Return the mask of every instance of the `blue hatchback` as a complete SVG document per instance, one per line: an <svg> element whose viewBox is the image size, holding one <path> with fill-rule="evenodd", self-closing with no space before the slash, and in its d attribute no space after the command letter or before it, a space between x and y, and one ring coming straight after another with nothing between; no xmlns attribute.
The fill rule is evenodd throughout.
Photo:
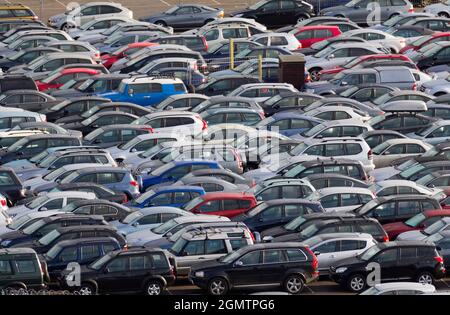
<svg viewBox="0 0 450 315"><path fill-rule="evenodd" d="M127 205L134 207L140 208L162 206L180 207L195 198L205 194L204 188L197 186L161 186L147 191L134 200L128 203Z"/></svg>
<svg viewBox="0 0 450 315"><path fill-rule="evenodd" d="M259 122L256 126L258 129L274 131L278 132L286 136L290 136L298 134L308 130L323 122L323 120L306 115L293 111L283 111L275 114L270 117L263 120Z"/></svg>
<svg viewBox="0 0 450 315"><path fill-rule="evenodd" d="M216 161L202 160L184 160L182 161L174 161L166 164L154 170L148 174L141 174L143 189L144 190L153 185L171 182L175 182L190 172L202 169L220 169L224 168Z"/></svg>

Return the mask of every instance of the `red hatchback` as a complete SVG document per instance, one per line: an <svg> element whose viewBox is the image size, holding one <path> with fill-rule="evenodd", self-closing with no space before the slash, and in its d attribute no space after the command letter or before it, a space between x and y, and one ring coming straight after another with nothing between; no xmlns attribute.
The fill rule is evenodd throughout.
<svg viewBox="0 0 450 315"><path fill-rule="evenodd" d="M418 214L404 222L399 222L391 223L383 225L384 230L386 231L388 235L390 240L394 240L398 235L404 232L415 230L423 230L432 224L438 221L443 217L450 217L450 210L429 210Z"/></svg>
<svg viewBox="0 0 450 315"><path fill-rule="evenodd" d="M400 53L405 53L409 51L414 51L418 50L424 46L434 42L443 41L450 41L450 32L438 32L431 35L429 35L423 36L412 42L411 43L400 50Z"/></svg>
<svg viewBox="0 0 450 315"><path fill-rule="evenodd" d="M39 80L36 81L36 84L40 92L41 91L45 91L51 89L57 89L69 81L73 79L79 78L101 74L102 73L98 70L86 68L71 68L69 69L64 69L58 72L51 74L46 78L41 81Z"/></svg>
<svg viewBox="0 0 450 315"><path fill-rule="evenodd" d="M122 47L115 51L110 54L105 54L101 56L101 63L108 69L116 62L119 60L132 54L143 48L151 46L155 46L159 45L158 43L144 42L135 42L137 43L132 43Z"/></svg>
<svg viewBox="0 0 450 315"><path fill-rule="evenodd" d="M380 60L401 60L409 62L412 62L410 58L407 56L399 54L375 54L373 55L366 55L355 58L343 65L343 66L325 70L319 71L319 77L327 76L328 80L328 76L337 74L344 70L350 69L364 62L368 62Z"/></svg>
<svg viewBox="0 0 450 315"><path fill-rule="evenodd" d="M251 194L239 192L211 192L196 198L186 204L183 208L185 210L197 214L219 215L231 218L243 213L256 206L257 202L255 196Z"/></svg>
<svg viewBox="0 0 450 315"><path fill-rule="evenodd" d="M337 36L341 34L341 32L338 26L333 26L316 25L312 26L306 26L295 29L290 32L292 34L298 39L302 46L302 48L308 48L313 44L329 38Z"/></svg>

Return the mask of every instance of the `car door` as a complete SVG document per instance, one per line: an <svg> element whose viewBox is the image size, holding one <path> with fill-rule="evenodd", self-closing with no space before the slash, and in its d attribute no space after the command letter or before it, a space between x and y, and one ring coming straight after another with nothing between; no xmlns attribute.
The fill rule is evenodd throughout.
<svg viewBox="0 0 450 315"><path fill-rule="evenodd" d="M400 273L401 269L398 263L398 248L394 247L395 248L389 248L382 250L369 261L374 262L380 264L380 272L381 280L386 281L386 280L402 278L402 274Z"/></svg>
<svg viewBox="0 0 450 315"><path fill-rule="evenodd" d="M130 255L129 260L129 275L126 281L126 285L130 291L139 292L143 291L143 282L145 278L151 275L153 271L152 266L151 256L147 253L145 254Z"/></svg>
<svg viewBox="0 0 450 315"><path fill-rule="evenodd" d="M253 250L243 255L239 258L231 265L227 271L228 276L232 285L235 287L239 287L259 284L261 279L259 271L262 261L262 250Z"/></svg>
<svg viewBox="0 0 450 315"><path fill-rule="evenodd" d="M322 271L328 270L331 265L336 261L336 253L339 252L340 248L340 241L336 240L329 240L331 241L326 241L321 243L317 246L313 248L312 249L314 253L316 253L319 263L319 272Z"/></svg>
<svg viewBox="0 0 450 315"><path fill-rule="evenodd" d="M120 292L127 291L130 289L128 280L129 276L129 256L116 256L109 261L102 269L99 273L96 279L100 292Z"/></svg>
<svg viewBox="0 0 450 315"><path fill-rule="evenodd" d="M192 265L201 261L205 259L205 240L192 240L186 242L186 244L176 257L177 273L181 275L187 275L189 272Z"/></svg>
<svg viewBox="0 0 450 315"><path fill-rule="evenodd" d="M279 0L273 0L267 2L259 8L257 10L255 16L256 14L256 21L262 24L267 25L279 25L284 23L280 21L279 4Z"/></svg>
<svg viewBox="0 0 450 315"><path fill-rule="evenodd" d="M282 218L283 214L283 206L281 205L276 205L278 206L273 206L266 209L261 212L256 219L257 219L257 225L255 230L260 231L277 225L281 223Z"/></svg>
<svg viewBox="0 0 450 315"><path fill-rule="evenodd" d="M286 256L284 250L276 249L268 249L263 251L263 263L259 266L258 271L260 275L260 281L261 285L279 285L283 280L286 272L288 268L288 261Z"/></svg>

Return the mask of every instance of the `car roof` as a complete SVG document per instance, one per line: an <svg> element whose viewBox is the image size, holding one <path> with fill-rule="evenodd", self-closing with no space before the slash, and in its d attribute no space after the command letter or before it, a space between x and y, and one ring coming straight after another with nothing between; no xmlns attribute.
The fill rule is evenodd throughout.
<svg viewBox="0 0 450 315"><path fill-rule="evenodd" d="M6 255L11 254L9 255L24 254L36 254L36 251L30 248L4 248L0 249L0 255Z"/></svg>
<svg viewBox="0 0 450 315"><path fill-rule="evenodd" d="M306 199L294 198L284 198L282 199L275 199L264 201L265 204L269 206L287 204L310 204L319 205L321 204L317 201L310 200Z"/></svg>
<svg viewBox="0 0 450 315"><path fill-rule="evenodd" d="M325 234L320 234L314 237L319 238L323 241L334 239L348 238L357 239L373 239L373 235L366 233L323 233Z"/></svg>
<svg viewBox="0 0 450 315"><path fill-rule="evenodd" d="M118 243L118 242L115 238L111 237L92 237L88 238L81 238L65 240L60 241L56 244L60 247L65 247L82 244L86 244L109 242Z"/></svg>
<svg viewBox="0 0 450 315"><path fill-rule="evenodd" d="M202 187L190 185L185 185L179 186L171 185L169 186L163 186L157 187L153 189L152 190L156 193L167 191L204 191L204 189Z"/></svg>
<svg viewBox="0 0 450 315"><path fill-rule="evenodd" d="M342 194L349 193L364 194L373 196L373 195L372 191L366 188L358 187L325 187L327 188L322 188L315 191L322 196L333 194Z"/></svg>
<svg viewBox="0 0 450 315"><path fill-rule="evenodd" d="M243 198L253 198L254 200L254 195L250 193L242 192L209 192L204 195L200 196L204 201L213 200L211 199L231 198L238 198L236 199Z"/></svg>

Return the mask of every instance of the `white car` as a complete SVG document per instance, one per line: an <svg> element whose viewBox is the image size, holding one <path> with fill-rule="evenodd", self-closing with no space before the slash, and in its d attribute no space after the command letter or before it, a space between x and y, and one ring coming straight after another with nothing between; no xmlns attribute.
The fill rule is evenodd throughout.
<svg viewBox="0 0 450 315"><path fill-rule="evenodd" d="M390 166L390 163L398 159L406 157L414 157L424 153L432 148L432 145L426 143L421 140L404 138L399 139L391 139L384 142L380 144L372 149L374 156L373 160L376 168L380 168Z"/></svg>
<svg viewBox="0 0 450 315"><path fill-rule="evenodd" d="M6 131L10 129L23 122L32 122L30 121L39 122L46 122L46 115L17 108L3 107L0 106L0 131Z"/></svg>
<svg viewBox="0 0 450 315"><path fill-rule="evenodd" d="M25 204L9 208L6 212L13 218L18 215L28 212L39 211L44 211L51 210L60 209L70 203L77 200L86 200L84 199L92 200L97 198L95 194L90 192L68 191L62 192L51 192L41 196L37 197L31 201Z"/></svg>
<svg viewBox="0 0 450 315"><path fill-rule="evenodd" d="M426 195L432 197L438 201L444 199L446 196L442 189L436 188L429 188L412 181L406 180L385 180L374 183L368 188L378 197L402 194L419 194Z"/></svg>
<svg viewBox="0 0 450 315"><path fill-rule="evenodd" d="M51 41L47 43L46 42L45 46L59 49L65 52L74 52L85 55L89 57L98 62L100 61L100 54L99 50L90 44L86 42L76 41Z"/></svg>
<svg viewBox="0 0 450 315"><path fill-rule="evenodd" d="M253 35L250 40L261 44L264 46L271 46L280 47L291 51L294 50L301 49L302 45L294 35L289 33L275 33L269 32L271 33L264 33Z"/></svg>
<svg viewBox="0 0 450 315"><path fill-rule="evenodd" d="M354 257L360 254L377 243L377 242L372 235L365 233L328 233L314 236L302 242L309 247L316 255L319 263L318 268L320 275L327 275L330 267L340 260Z"/></svg>
<svg viewBox="0 0 450 315"><path fill-rule="evenodd" d="M64 13L53 16L49 18L48 23L51 26L60 29L67 30L74 27L78 27L92 20L105 17L123 16L132 19L133 17L133 12L120 4L121 3L107 2L92 2L74 6Z"/></svg>
<svg viewBox="0 0 450 315"><path fill-rule="evenodd" d="M338 120L326 121L320 124L319 124L305 132L292 136L293 139L299 140L314 139L312 138L318 139L350 136L352 137L361 135L363 133L374 129L367 123L362 122L360 119L346 119L344 120Z"/></svg>
<svg viewBox="0 0 450 315"><path fill-rule="evenodd" d="M360 294L361 295L414 295L431 294L436 292L436 289L434 285L414 282L394 282L388 283L376 284Z"/></svg>
<svg viewBox="0 0 450 315"><path fill-rule="evenodd" d="M76 28L70 28L67 32L72 38L77 39L81 35L85 36L87 35L98 34L111 27L115 25L120 23L135 22L134 20L124 16L107 16L109 17L97 18L87 22Z"/></svg>
<svg viewBox="0 0 450 315"><path fill-rule="evenodd" d="M303 114L306 115L325 120L325 121L332 120L358 119L362 121L362 122L366 122L371 119L371 116L364 112L357 109L352 108L343 106L326 106L307 111Z"/></svg>
<svg viewBox="0 0 450 315"><path fill-rule="evenodd" d="M128 234L127 234L126 238L129 245L134 246L142 246L147 242L165 237L169 237L181 229L188 225L197 223L225 221L230 221L230 219L226 217L211 215L195 215L191 216L186 216L178 217L168 221L163 224L151 229L147 229Z"/></svg>
<svg viewBox="0 0 450 315"><path fill-rule="evenodd" d="M450 230L450 217L444 217L437 221L423 230L416 230L404 232L398 235L396 241L420 241L425 239L432 235L445 230Z"/></svg>
<svg viewBox="0 0 450 315"><path fill-rule="evenodd" d="M229 123L221 123L223 124L218 124L208 127L207 131L204 135L203 140L208 143L229 143L240 137L244 135L248 135L257 131L255 128L250 126L246 126L241 124Z"/></svg>
<svg viewBox="0 0 450 315"><path fill-rule="evenodd" d="M253 83L242 85L229 93L227 96L236 96L252 98L255 102L263 102L273 96L281 93L285 93L289 94L291 92L295 93L299 92L292 84L286 83Z"/></svg>
<svg viewBox="0 0 450 315"><path fill-rule="evenodd" d="M229 33L230 31L235 34L239 36L235 38L249 38L252 34L249 25L245 24L237 23L229 23L225 24L218 24L205 29L201 29L195 34L204 36L208 44L208 46L212 46L225 40L229 38L223 33Z"/></svg>
<svg viewBox="0 0 450 315"><path fill-rule="evenodd" d="M343 37L358 37L362 38L366 40L370 43L374 43L382 46L389 49L393 53L399 53L400 50L405 47L406 43L406 39L402 37L397 37L385 32L378 30L370 29L362 28L364 29L359 29L348 31L341 35Z"/></svg>
<svg viewBox="0 0 450 315"><path fill-rule="evenodd" d="M351 211L371 201L375 196L372 191L366 188L352 187L330 187L317 190L306 198L313 201L319 201L326 212L339 211L346 212Z"/></svg>
<svg viewBox="0 0 450 315"><path fill-rule="evenodd" d="M449 18L450 16L450 0L448 0L445 2L431 4L426 6L423 10L424 13L431 13L431 14L445 18Z"/></svg>

